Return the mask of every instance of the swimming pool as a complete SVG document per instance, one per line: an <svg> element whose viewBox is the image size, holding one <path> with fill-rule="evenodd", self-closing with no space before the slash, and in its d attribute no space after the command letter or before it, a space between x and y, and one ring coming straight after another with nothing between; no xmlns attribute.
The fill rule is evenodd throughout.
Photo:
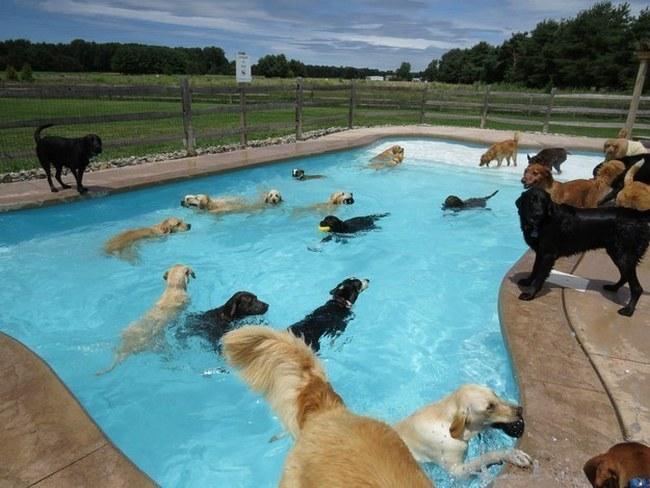
<svg viewBox="0 0 650 488"><path fill-rule="evenodd" d="M189 284L190 311L200 311L220 305L237 290L250 290L271 306L263 321L279 329L295 322L327 300L329 291L346 276L369 278L372 282L354 306L355 317L343 335L331 343L325 340L320 353L333 385L352 410L394 422L467 382L485 383L506 399L517 399L517 389L499 329L496 306L499 280L526 247L519 232L513 200L521 192L520 169L480 169L476 167L483 147L434 141L407 139L381 142L370 147L309 158L44 209L0 215L0 259L4 280L0 328L28 345L49 362L111 439L161 486L275 486L291 440L269 441L281 428L264 401L249 391L213 352L194 341L185 349L175 341L172 329L166 350L134 356L109 374L97 378L94 373L109 364L121 330L145 312L163 291L162 273L176 262L191 265L198 277ZM353 191L356 203L336 212L341 217L390 212L377 230L342 243L320 243L317 214L294 215L291 208L325 200L337 189ZM179 199L186 193L228 194L254 196L268 188L279 188L286 202L279 208L253 215L235 215L219 218L179 207ZM103 255L100 248L107 238L125 229L153 224L173 214L192 223L192 231L141 245L137 266ZM463 197L487 195L496 189L501 191L489 202L492 210L443 215L439 204L451 192ZM406 164L393 170L376 171L363 168L369 158L395 142L406 147ZM564 166L566 177L586 176L599 158L573 154ZM471 455L513 443L504 434L493 431L472 442ZM328 179L298 182L289 177L293 166L328 175ZM439 486L452 486L440 469L427 468ZM466 486L481 484L488 480L474 480Z"/></svg>

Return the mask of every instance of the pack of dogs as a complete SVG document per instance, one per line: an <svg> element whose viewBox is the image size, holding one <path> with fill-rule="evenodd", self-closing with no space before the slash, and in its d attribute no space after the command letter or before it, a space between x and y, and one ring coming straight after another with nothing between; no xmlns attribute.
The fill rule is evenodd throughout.
<svg viewBox="0 0 650 488"><path fill-rule="evenodd" d="M518 449L493 450L467 461L468 442L489 428L498 429L514 439L524 435L523 407L504 400L486 386L466 384L437 401L423 407L393 425L352 412L332 386L318 357L324 338L334 340L345 332L353 316L352 308L371 280L348 277L331 289L326 302L283 330L242 323L267 312L270 305L249 291L237 291L222 305L208 311L183 314L189 304L188 284L197 275L188 265L176 264L164 272L165 289L149 310L123 330L111 364L97 374L107 374L133 355L160 347L167 329L175 325L175 337L180 344L193 337L222 356L252 389L265 397L294 442L285 462L280 487L434 486L419 463L435 463L457 478L466 478L496 464L506 463L524 468L532 466L531 456ZM536 253L531 274L519 280L521 301L537 297L558 258L597 249L604 249L620 273L618 280L603 287L612 294L628 283L631 298L617 313L631 317L643 292L635 269L650 245L650 150L644 142L629 140L624 130L616 138L607 140L603 148L605 160L594 169L593 178L560 182L553 178L570 153L561 147L545 148L529 157L521 181L524 191L515 202L525 243ZM102 152L102 141L95 133L74 139L40 134L52 124L39 126L35 133L36 151L52 192L59 191L52 183L51 167L61 188L71 188L61 180L63 168L68 168L75 178L77 192L86 193L82 177L91 159ZM593 487L642 486L650 479L650 447L626 441L591 459L584 466L584 473ZM359 216L343 220L332 214L339 206L355 204L352 192L336 191L324 202L293 210L298 213L325 213L317 228L328 235L322 241L348 237L379 229L376 222L390 215L386 213ZM278 206L284 201L279 191L273 188L252 199L226 195L188 194L181 201L181 206L216 215L259 212ZM137 260L137 247L143 242L191 230L191 224L173 216L151 226L125 230L106 241L104 253L133 262ZM493 144L481 157L479 166L486 167L493 161L517 164L519 132L513 138ZM450 194L442 203L442 211L484 210L498 190L486 196L463 198ZM405 153L401 146L394 145L372 158L367 167L379 170L402 165ZM328 178L296 167L291 178L300 182Z"/></svg>

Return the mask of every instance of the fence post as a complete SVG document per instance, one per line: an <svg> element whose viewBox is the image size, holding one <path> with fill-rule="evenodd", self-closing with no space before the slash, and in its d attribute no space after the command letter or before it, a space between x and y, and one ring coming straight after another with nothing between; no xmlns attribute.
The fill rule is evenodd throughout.
<svg viewBox="0 0 650 488"><path fill-rule="evenodd" d="M634 123L635 125L636 116L643 87L646 75L648 63L650 59L650 50L636 52L640 62L635 83L625 126L627 133L627 137L631 139Z"/></svg>
<svg viewBox="0 0 650 488"><path fill-rule="evenodd" d="M545 114L545 118L543 128L543 134L548 132L551 114L553 108L554 98L557 89L553 86L550 93L548 103Z"/></svg>
<svg viewBox="0 0 650 488"><path fill-rule="evenodd" d="M354 113L356 101L356 84L355 80L351 80L350 91L349 109L348 120L348 128L351 129L353 128Z"/></svg>
<svg viewBox="0 0 650 488"><path fill-rule="evenodd" d="M296 87L296 96L295 117L295 121L296 141L301 140L302 138L303 114L303 98L304 94L303 89L303 78L298 76Z"/></svg>
<svg viewBox="0 0 650 488"><path fill-rule="evenodd" d="M245 87L244 83L239 83L240 112L240 143L243 147L247 145L247 127L246 106L246 102Z"/></svg>
<svg viewBox="0 0 650 488"><path fill-rule="evenodd" d="M428 87L426 84L422 92L422 96L420 112L420 116L419 123L422 124L424 123L426 107L427 98L428 94Z"/></svg>
<svg viewBox="0 0 650 488"><path fill-rule="evenodd" d="M485 92L484 96L483 107L481 115L480 126L481 129L485 128L485 127L487 120L489 104L490 85L488 85Z"/></svg>
<svg viewBox="0 0 650 488"><path fill-rule="evenodd" d="M182 77L180 86L181 90L182 114L183 120L184 136L184 140L187 156L196 156L195 143L195 137L192 124L191 95L191 91L188 79Z"/></svg>

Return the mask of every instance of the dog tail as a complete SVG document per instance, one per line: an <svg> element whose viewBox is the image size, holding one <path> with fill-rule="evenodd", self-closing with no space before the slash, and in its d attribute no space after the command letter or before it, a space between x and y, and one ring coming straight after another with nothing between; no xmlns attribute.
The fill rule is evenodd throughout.
<svg viewBox="0 0 650 488"><path fill-rule="evenodd" d="M633 165L627 172L624 179L624 186L628 186L633 183L634 177L641 167L644 164L645 160L641 160Z"/></svg>
<svg viewBox="0 0 650 488"><path fill-rule="evenodd" d="M496 190L496 191L489 195L485 197L484 196L485 200L487 200L491 198L496 195L499 191L500 190Z"/></svg>
<svg viewBox="0 0 650 488"><path fill-rule="evenodd" d="M112 371L114 369L120 364L122 363L125 358L121 355L117 355L110 366L102 370L96 372L95 375L100 376L107 373Z"/></svg>
<svg viewBox="0 0 650 488"><path fill-rule="evenodd" d="M40 141L41 137L40 135L43 130L47 128L51 127L55 124L43 124L45 125L40 125L36 130L34 134L34 139L37 144Z"/></svg>
<svg viewBox="0 0 650 488"><path fill-rule="evenodd" d="M517 132L519 131L515 132L513 136L513 140L518 144L519 140L519 132Z"/></svg>
<svg viewBox="0 0 650 488"><path fill-rule="evenodd" d="M243 379L253 390L263 394L287 430L296 438L311 416L325 411L344 407L341 397L333 390L319 361L309 346L300 338L287 331L279 331L260 326L247 326L229 332L222 337L223 353L228 363L239 370Z"/></svg>

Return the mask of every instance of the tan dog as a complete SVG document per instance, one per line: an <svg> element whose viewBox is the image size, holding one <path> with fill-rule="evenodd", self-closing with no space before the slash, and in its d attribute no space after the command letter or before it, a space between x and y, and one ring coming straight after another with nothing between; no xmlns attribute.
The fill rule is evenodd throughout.
<svg viewBox="0 0 650 488"><path fill-rule="evenodd" d="M479 167L483 167L484 166L489 167L490 162L496 159L498 162L497 168L501 166L504 159L506 159L508 167L512 159L514 166L517 166L516 160L517 158L517 153L519 138L519 133L515 131L513 139L500 142L493 144L481 157Z"/></svg>
<svg viewBox="0 0 650 488"><path fill-rule="evenodd" d="M189 298L187 294L187 286L191 277L196 277L192 269L183 265L175 265L163 274L163 278L166 282L167 286L161 297L145 315L136 321L131 323L121 334L121 342L116 350L114 361L108 368L97 373L99 375L111 371L129 356L152 348L162 336L167 325L178 317L189 304Z"/></svg>
<svg viewBox="0 0 650 488"><path fill-rule="evenodd" d="M620 207L625 207L643 211L650 210L650 185L639 181L634 181L634 176L645 162L642 160L633 165L626 174L624 180L624 188L616 195L616 205Z"/></svg>
<svg viewBox="0 0 650 488"><path fill-rule="evenodd" d="M327 214L331 213L340 205L350 205L354 203L354 198L351 192L336 191L331 194L327 202L314 204L309 206L294 209L294 214L300 214L310 212L318 212Z"/></svg>
<svg viewBox="0 0 650 488"><path fill-rule="evenodd" d="M191 229L191 224L186 223L180 219L172 217L164 220L160 223L152 226L128 230L121 233L113 237L105 243L104 249L107 254L113 254L124 259L133 260L136 256L133 247L139 240L152 238L174 233L187 231Z"/></svg>
<svg viewBox="0 0 650 488"><path fill-rule="evenodd" d="M549 168L539 164L532 164L527 167L521 180L525 189L536 187L544 190L549 193L553 201L558 204L566 204L580 208L596 208L599 201L611 190L610 186L616 177L626 170L622 161L613 160L605 163L600 169L596 178L591 180L581 179L574 180L563 183L554 180Z"/></svg>
<svg viewBox="0 0 650 488"><path fill-rule="evenodd" d="M417 463L395 430L381 421L355 414L347 409L339 395L333 390L319 361L310 347L300 338L287 331L277 331L268 327L248 326L229 332L222 338L224 357L233 366L239 369L243 379L252 389L264 395L286 428L296 441L286 460L280 488L331 488L370 487L384 488L407 487L433 487L432 483Z"/></svg>
<svg viewBox="0 0 650 488"><path fill-rule="evenodd" d="M405 154L404 148L398 145L394 145L372 158L369 167L376 169L380 169L384 168L397 166L403 162Z"/></svg>
<svg viewBox="0 0 650 488"><path fill-rule="evenodd" d="M606 160L619 160L625 157L636 156L642 155L650 152L640 141L634 141L619 137L614 139L609 139L605 141L603 148Z"/></svg>
<svg viewBox="0 0 650 488"><path fill-rule="evenodd" d="M504 429L510 435L518 437L523 434L522 408L501 399L491 389L478 385L467 384L462 386L442 400L424 407L394 426L418 462L434 462L445 469L454 476L462 478L479 472L485 467L498 463L506 462L521 467L528 467L533 463L529 455L517 449L502 450L486 453L465 463L469 440L490 427L498 427L502 424L510 424L514 426L514 433Z"/></svg>
<svg viewBox="0 0 650 488"><path fill-rule="evenodd" d="M181 205L185 207L192 207L207 211L214 214L237 213L242 213L258 211L278 204L283 201L281 194L278 190L272 189L262 195L261 200L251 202L239 197L220 197L214 198L204 194L190 195L186 195L181 201Z"/></svg>
<svg viewBox="0 0 650 488"><path fill-rule="evenodd" d="M583 466L583 471L594 488L628 488L630 480L635 478L650 479L650 447L636 442L617 443L605 453L592 458Z"/></svg>

